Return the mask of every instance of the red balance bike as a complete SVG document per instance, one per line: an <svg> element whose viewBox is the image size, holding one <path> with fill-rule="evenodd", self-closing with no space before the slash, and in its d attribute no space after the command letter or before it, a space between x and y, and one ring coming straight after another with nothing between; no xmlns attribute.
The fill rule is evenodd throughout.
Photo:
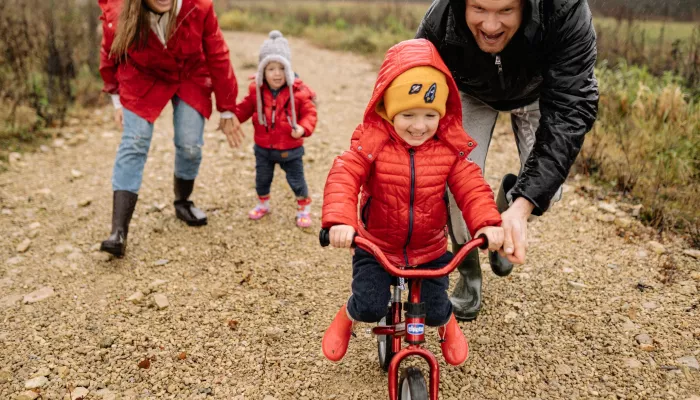
<svg viewBox="0 0 700 400"><path fill-rule="evenodd" d="M464 245L449 264L437 270L422 270L395 266L390 263L382 251L372 242L357 235L352 243L372 254L392 276L396 278L387 314L372 331L377 339L379 364L383 370L388 372L389 400L438 400L439 384L439 365L435 356L422 346L425 341L425 303L420 302L422 280L441 277L449 274L461 263L468 253L477 247L484 249L488 247L487 239L483 236L473 239ZM409 367L402 371L400 381L398 375L400 363L409 356L419 356L427 362L429 367L429 389L419 368ZM321 246L326 247L330 242L328 229L322 229L319 236ZM408 301L402 307L401 298L402 291L406 289L406 280L408 280L409 292ZM405 337L406 347L401 347L401 337ZM402 308L405 313L405 320L402 320Z"/></svg>

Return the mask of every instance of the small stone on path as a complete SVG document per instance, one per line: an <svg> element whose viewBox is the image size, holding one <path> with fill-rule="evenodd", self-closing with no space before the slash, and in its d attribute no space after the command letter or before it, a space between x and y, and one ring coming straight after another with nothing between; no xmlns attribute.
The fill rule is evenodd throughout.
<svg viewBox="0 0 700 400"><path fill-rule="evenodd" d="M568 366L563 364L559 364L556 368L556 373L559 375L569 375L572 373L572 369Z"/></svg>
<svg viewBox="0 0 700 400"><path fill-rule="evenodd" d="M676 360L676 362L691 369L698 370L700 370L700 365L696 357L692 356L686 356L680 358Z"/></svg>
<svg viewBox="0 0 700 400"><path fill-rule="evenodd" d="M584 283L573 281L568 281L568 285L574 289L580 290L585 288L587 287Z"/></svg>
<svg viewBox="0 0 700 400"><path fill-rule="evenodd" d="M653 339L647 334L643 333L635 336L635 338L638 344L653 344Z"/></svg>
<svg viewBox="0 0 700 400"><path fill-rule="evenodd" d="M83 399L88 395L90 391L87 388L83 387L76 387L75 389L71 391L71 400L74 400Z"/></svg>
<svg viewBox="0 0 700 400"><path fill-rule="evenodd" d="M666 252L666 250L664 246L660 243L656 241L649 241L647 244L649 248L658 254L662 254Z"/></svg>
<svg viewBox="0 0 700 400"><path fill-rule="evenodd" d="M696 259L700 259L700 250L694 249L687 249L683 251L683 254L687 255Z"/></svg>
<svg viewBox="0 0 700 400"><path fill-rule="evenodd" d="M54 289L50 287L43 287L43 288L28 294L24 296L23 302L26 304L30 304L38 302L46 299L54 295Z"/></svg>
<svg viewBox="0 0 700 400"><path fill-rule="evenodd" d="M155 267L156 266L163 266L169 263L169 260L167 259L161 259L154 262Z"/></svg>
<svg viewBox="0 0 700 400"><path fill-rule="evenodd" d="M167 280L157 279L156 279L149 284L148 288L150 291L151 292L155 292L157 288L168 282Z"/></svg>
<svg viewBox="0 0 700 400"><path fill-rule="evenodd" d="M637 369L642 367L642 363L638 360L634 358L627 358L624 362L625 366L632 369Z"/></svg>
<svg viewBox="0 0 700 400"><path fill-rule="evenodd" d="M26 252L29 248L32 242L30 239L26 239L17 245L16 251L19 253L23 253Z"/></svg>
<svg viewBox="0 0 700 400"><path fill-rule="evenodd" d="M140 303L143 299L144 295L142 292L138 291L137 291L127 298L126 300L134 304L136 304Z"/></svg>
<svg viewBox="0 0 700 400"><path fill-rule="evenodd" d="M22 393L18 395L15 399L16 400L35 400L38 398L39 394L33 391L29 390Z"/></svg>
<svg viewBox="0 0 700 400"><path fill-rule="evenodd" d="M25 389L35 389L40 388L47 384L48 383L48 379L44 376L40 376L27 380L24 385Z"/></svg>
<svg viewBox="0 0 700 400"><path fill-rule="evenodd" d="M160 309L164 309L168 307L169 306L169 302L165 294L159 293L153 294L153 298L157 307Z"/></svg>

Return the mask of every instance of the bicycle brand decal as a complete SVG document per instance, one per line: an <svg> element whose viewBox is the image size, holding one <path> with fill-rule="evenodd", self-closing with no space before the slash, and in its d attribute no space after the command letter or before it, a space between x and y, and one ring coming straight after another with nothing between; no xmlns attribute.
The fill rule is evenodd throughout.
<svg viewBox="0 0 700 400"><path fill-rule="evenodd" d="M424 330L425 330L424 324L420 323L410 323L408 324L407 325L407 330L408 334L415 335L420 335L424 334Z"/></svg>

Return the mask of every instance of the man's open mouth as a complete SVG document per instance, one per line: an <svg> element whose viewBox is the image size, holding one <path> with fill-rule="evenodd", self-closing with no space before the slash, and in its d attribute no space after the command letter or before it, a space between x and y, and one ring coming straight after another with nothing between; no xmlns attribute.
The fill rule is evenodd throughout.
<svg viewBox="0 0 700 400"><path fill-rule="evenodd" d="M505 32L496 33L498 34L488 34L484 33L486 32L480 31L484 40L488 43L495 43L499 41L503 36Z"/></svg>

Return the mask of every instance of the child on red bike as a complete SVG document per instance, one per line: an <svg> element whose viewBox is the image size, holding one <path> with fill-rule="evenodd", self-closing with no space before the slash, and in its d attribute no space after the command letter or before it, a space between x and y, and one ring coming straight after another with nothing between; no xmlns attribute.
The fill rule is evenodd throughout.
<svg viewBox="0 0 700 400"><path fill-rule="evenodd" d="M314 102L316 94L294 74L291 64L291 52L287 41L280 32L275 30L270 32L260 49L258 69L255 81L251 83L248 95L237 105L236 114L241 124L253 116L256 166L256 189L258 200L255 206L248 214L250 219L259 220L270 212L270 191L276 163L285 171L287 180L296 197L298 209L296 217L296 225L301 228L309 228L312 224L310 210L311 200L305 178L302 157L304 153L304 138L311 136L315 128L317 120L317 112Z"/></svg>
<svg viewBox="0 0 700 400"><path fill-rule="evenodd" d="M322 228L330 228L330 242L335 247L350 247L355 233L377 244L393 264L435 270L444 266L454 257L447 249L447 231L446 184L451 189L473 237L483 234L487 237L491 251L499 249L503 245L504 236L493 193L483 178L479 167L466 158L477 143L463 131L460 97L456 84L434 46L427 40L415 39L399 43L388 51L381 67L372 97L365 111L363 123L356 128L351 140L351 148L336 159L329 173L325 187L322 222ZM377 322L387 314L392 278L372 255L357 247L353 257L352 295L338 313L323 337L322 348L325 356L332 361L339 361L346 353L354 322ZM468 356L468 344L452 313L452 306L446 293L449 277L423 280L421 299L427 306L426 325L437 326L444 358L450 365L460 365ZM361 193L360 216L358 220L358 193Z"/></svg>

